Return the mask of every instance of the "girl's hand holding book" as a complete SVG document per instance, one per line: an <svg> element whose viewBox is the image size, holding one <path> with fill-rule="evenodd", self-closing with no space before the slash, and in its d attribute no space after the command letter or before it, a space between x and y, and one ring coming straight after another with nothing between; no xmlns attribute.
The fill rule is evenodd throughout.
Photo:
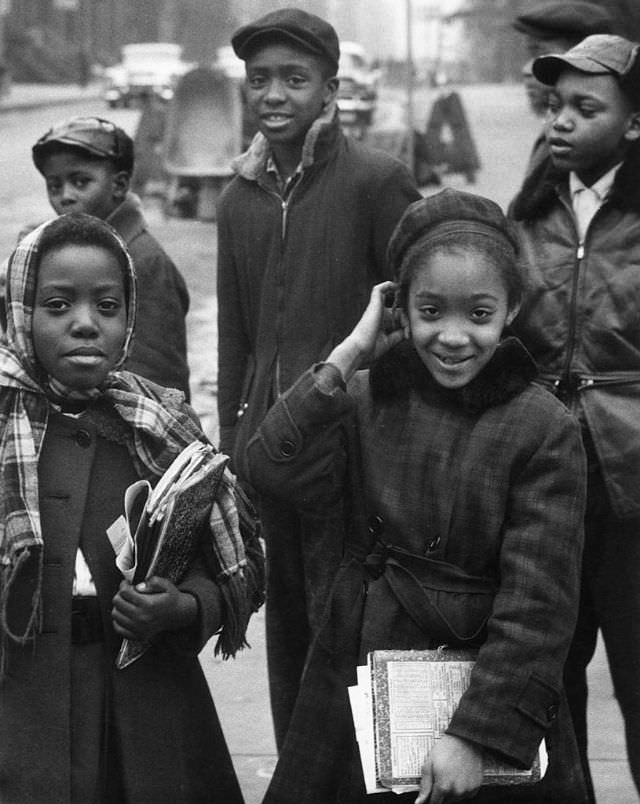
<svg viewBox="0 0 640 804"><path fill-rule="evenodd" d="M148 641L162 632L179 630L188 627L196 620L198 613L197 601L191 594L180 591L173 583L163 578L153 576L143 582L133 585L127 581L122 581L118 592L113 600L112 616L114 628L119 635L130 640Z"/></svg>
<svg viewBox="0 0 640 804"><path fill-rule="evenodd" d="M414 804L444 804L472 797L481 785L483 774L483 762L482 749L468 741L445 733L436 743L423 766L419 795Z"/></svg>

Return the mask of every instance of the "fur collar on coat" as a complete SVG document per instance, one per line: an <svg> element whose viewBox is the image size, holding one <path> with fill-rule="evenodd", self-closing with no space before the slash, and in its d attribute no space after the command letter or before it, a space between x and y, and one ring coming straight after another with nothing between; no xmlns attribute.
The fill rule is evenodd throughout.
<svg viewBox="0 0 640 804"><path fill-rule="evenodd" d="M302 168L306 169L319 160L325 151L325 147L332 144L340 130L337 107L333 101L312 124L306 135L303 147L301 159ZM247 150L232 161L232 168L240 176L250 181L256 181L265 171L268 157L270 153L270 146L267 138L259 131L254 137Z"/></svg>
<svg viewBox="0 0 640 804"><path fill-rule="evenodd" d="M558 186L567 180L567 173L554 167L549 155L527 176L520 191L514 200L510 212L514 220L530 220L542 217L548 212L558 197ZM616 175L609 202L622 210L630 210L640 214L640 184L637 179L640 174L640 142L630 148L626 158Z"/></svg>
<svg viewBox="0 0 640 804"><path fill-rule="evenodd" d="M501 342L492 359L482 372L467 385L458 390L448 390L437 384L422 362L413 345L406 341L389 351L374 363L370 369L369 378L372 397L375 403L383 404L404 398L414 389L430 396L436 396L469 412L481 412L487 408L506 402L523 391L538 374L532 357L518 339L510 337Z"/></svg>

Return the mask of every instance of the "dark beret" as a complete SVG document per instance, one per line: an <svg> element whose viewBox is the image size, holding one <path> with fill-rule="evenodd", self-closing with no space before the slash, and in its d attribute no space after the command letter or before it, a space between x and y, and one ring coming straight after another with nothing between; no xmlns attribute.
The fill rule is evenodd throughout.
<svg viewBox="0 0 640 804"><path fill-rule="evenodd" d="M329 23L317 16L297 8L284 8L270 12L257 20L238 29L231 38L231 44L237 56L245 60L260 42L278 38L290 40L296 46L304 50L327 58L337 70L340 53L338 36L334 28Z"/></svg>
<svg viewBox="0 0 640 804"><path fill-rule="evenodd" d="M512 224L505 216L498 204L484 197L452 188L447 188L435 194L415 201L408 207L398 223L390 239L387 252L387 258L394 275L398 274L400 266L410 247L419 241L425 242L453 234L471 233L481 236L487 236L499 241L516 255L518 249L517 237Z"/></svg>
<svg viewBox="0 0 640 804"><path fill-rule="evenodd" d="M516 17L513 26L516 30L537 38L553 38L557 36L581 38L595 33L612 33L612 19L607 10L596 4L587 2L554 2L536 5L526 12Z"/></svg>

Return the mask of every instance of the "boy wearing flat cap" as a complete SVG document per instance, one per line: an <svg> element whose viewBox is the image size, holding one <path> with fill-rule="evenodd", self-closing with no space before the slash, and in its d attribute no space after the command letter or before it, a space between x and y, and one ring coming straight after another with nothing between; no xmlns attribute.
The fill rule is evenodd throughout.
<svg viewBox="0 0 640 804"><path fill-rule="evenodd" d="M219 346L218 403L222 450L233 455L236 472L246 480L245 447L271 405L308 364L325 357L352 328L366 306L371 285L388 277L385 261L386 243L403 210L420 196L405 165L344 136L339 124L336 103L339 44L336 32L325 20L297 8L276 10L237 30L231 41L236 54L246 62L246 101L260 128L248 150L235 160L236 176L223 193L218 209L218 324ZM259 502L269 556L267 639L272 710L278 746L282 744L295 699L311 632L323 606L327 588L339 558L342 545L319 549L313 523L305 523L294 508L263 498Z"/></svg>
<svg viewBox="0 0 640 804"><path fill-rule="evenodd" d="M589 463L589 478L582 594L578 623L565 674L567 692L587 774L586 669L594 653L598 629L602 630L616 695L625 720L628 755L634 781L640 793L640 697L636 683L640 675L640 373L640 270L640 45L614 35L592 35L564 54L542 56L533 62L534 76L552 88L547 125L548 158L528 176L511 209L518 226L522 258L529 274L530 291L512 327L539 364L544 380L580 419Z"/></svg>
<svg viewBox="0 0 640 804"><path fill-rule="evenodd" d="M110 121L95 117L75 117L57 124L39 138L31 150L34 164L45 180L49 202L58 215L73 212L85 212L107 221L125 241L135 265L138 285L138 303L136 337L125 368L161 385L178 388L189 398L189 371L187 362L186 325L189 297L185 281L173 262L149 231L138 196L128 190L134 164L134 143L125 131Z"/></svg>
<svg viewBox="0 0 640 804"><path fill-rule="evenodd" d="M525 89L530 106L536 116L543 117L546 113L550 89L535 78L532 71L533 60L539 56L555 53L564 53L587 36L595 34L612 33L612 20L607 10L598 5L588 2L563 2L546 2L535 5L525 12L516 17L513 27L523 35L529 60L522 69ZM548 154L543 131L534 142L529 162L529 170Z"/></svg>

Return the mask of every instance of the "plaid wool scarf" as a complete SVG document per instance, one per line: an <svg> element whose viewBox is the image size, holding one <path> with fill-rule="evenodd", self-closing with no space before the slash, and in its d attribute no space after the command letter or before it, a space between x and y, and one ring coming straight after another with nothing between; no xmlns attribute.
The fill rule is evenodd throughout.
<svg viewBox="0 0 640 804"><path fill-rule="evenodd" d="M44 547L39 513L38 460L51 407L64 399L105 399L119 417L131 427L132 438L126 441L139 476L150 479L160 477L180 451L195 440L209 442L184 405L166 406L166 390L130 372L116 370L126 359L134 328L136 293L134 268L125 246L116 233L111 231L127 258L127 328L122 353L114 369L100 388L81 393L65 388L44 374L35 357L32 334L33 309L35 294L38 245L51 221L36 229L20 242L9 262L7 286L7 332L0 349L0 679L3 674L7 638L23 645L38 632L41 620L41 582L37 584L29 619L23 633L13 634L6 619L10 591L22 565L31 555L37 555L41 581ZM210 529L213 551L220 569L218 580L232 615L232 634L222 632L224 655L231 655L245 644L244 637L251 609L248 599L256 590L246 588L245 568L247 564L240 518L237 514L236 499L240 493L233 475L225 468L224 480L212 508Z"/></svg>

